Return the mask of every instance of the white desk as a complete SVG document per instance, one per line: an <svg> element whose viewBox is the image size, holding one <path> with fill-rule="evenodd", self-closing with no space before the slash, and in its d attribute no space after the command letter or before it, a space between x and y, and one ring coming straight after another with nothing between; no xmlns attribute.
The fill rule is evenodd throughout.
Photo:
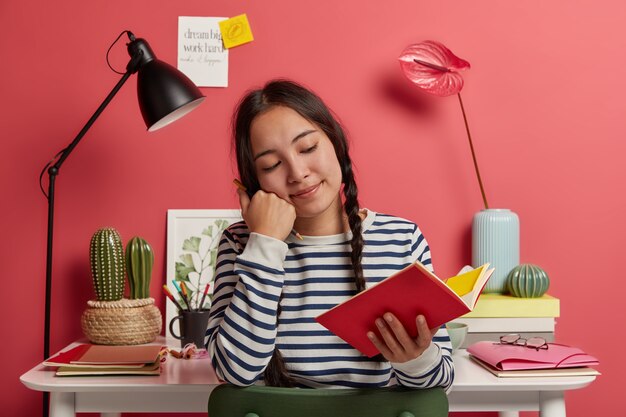
<svg viewBox="0 0 626 417"><path fill-rule="evenodd" d="M206 414L209 393L219 382L207 359L199 360L179 360L169 356L160 376L94 377L55 377L54 370L38 365L19 378L29 389L51 392L50 417L72 417L79 412L99 412L106 416L112 416L122 412L197 412ZM541 417L566 417L564 391L583 388L595 380L595 376L575 377L508 378L497 378L471 361L463 349L454 354L456 374L452 391L449 395L450 411L500 411L502 415L514 415L518 411L539 411Z"/></svg>

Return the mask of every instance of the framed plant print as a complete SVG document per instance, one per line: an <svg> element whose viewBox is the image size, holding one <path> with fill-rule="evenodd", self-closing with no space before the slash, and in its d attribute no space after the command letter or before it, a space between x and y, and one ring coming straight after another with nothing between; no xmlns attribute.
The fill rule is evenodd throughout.
<svg viewBox="0 0 626 417"><path fill-rule="evenodd" d="M187 303L180 294L173 281L179 286L183 282L187 292L186 299L194 310L210 308L212 295L216 260L219 243L222 233L229 225L242 219L240 210L230 209L220 210L208 209L204 210L170 209L167 214L167 250L166 285L176 300L183 308L187 308ZM178 309L170 300L166 300L166 320L164 324L166 337L171 338L169 323L178 313ZM204 290L209 285L207 296L203 298Z"/></svg>

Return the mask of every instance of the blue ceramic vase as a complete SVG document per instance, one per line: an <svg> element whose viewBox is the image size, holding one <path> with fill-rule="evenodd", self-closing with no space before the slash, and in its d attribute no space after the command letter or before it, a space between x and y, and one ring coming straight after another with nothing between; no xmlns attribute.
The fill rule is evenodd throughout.
<svg viewBox="0 0 626 417"><path fill-rule="evenodd" d="M496 269L484 288L484 293L507 293L507 276L512 269L519 264L519 217L509 209L485 209L475 214L472 226L472 263L475 268L487 262Z"/></svg>

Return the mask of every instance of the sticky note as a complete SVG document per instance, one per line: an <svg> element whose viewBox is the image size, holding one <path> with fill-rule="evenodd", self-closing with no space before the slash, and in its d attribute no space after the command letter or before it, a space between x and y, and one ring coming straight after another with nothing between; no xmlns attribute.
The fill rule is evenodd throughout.
<svg viewBox="0 0 626 417"><path fill-rule="evenodd" d="M219 25L222 36L222 38L225 48L229 48L241 45L250 42L254 40L252 33L246 14L242 14L220 22Z"/></svg>

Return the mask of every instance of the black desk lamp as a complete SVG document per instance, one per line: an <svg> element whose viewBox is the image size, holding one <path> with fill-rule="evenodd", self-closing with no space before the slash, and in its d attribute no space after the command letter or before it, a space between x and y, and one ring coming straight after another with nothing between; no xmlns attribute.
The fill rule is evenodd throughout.
<svg viewBox="0 0 626 417"><path fill-rule="evenodd" d="M129 31L124 31L120 36L127 32L130 41L127 45L128 52L131 58L122 77L75 138L68 146L59 152L51 162L46 165L40 176L47 170L49 177L48 192L46 196L48 200L48 219L47 242L45 312L44 345L43 359L47 359L50 354L50 318L53 233L55 179L59 172L60 167L109 103L132 74L138 73L137 90L139 105L145 123L149 131L155 131L173 122L196 108L205 98L191 80L175 68L157 59L146 41L142 39L138 39ZM49 400L48 393L44 393L44 416L48 416L48 406Z"/></svg>

